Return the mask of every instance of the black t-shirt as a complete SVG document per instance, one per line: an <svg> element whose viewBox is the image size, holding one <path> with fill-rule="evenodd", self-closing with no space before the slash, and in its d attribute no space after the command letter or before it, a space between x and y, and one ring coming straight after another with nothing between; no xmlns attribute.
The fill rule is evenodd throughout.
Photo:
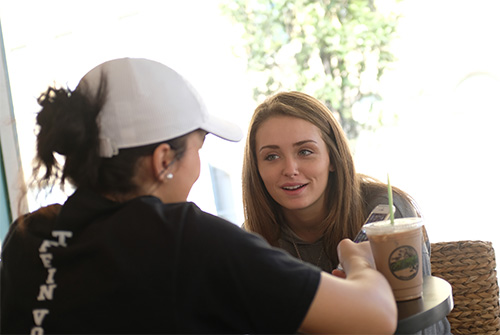
<svg viewBox="0 0 500 335"><path fill-rule="evenodd" d="M17 222L12 225L3 247L1 275L1 329L2 333L205 333L294 333L305 316L319 284L320 270L297 260L280 250L271 247L259 236L244 231L231 223L202 211L192 203L163 204L159 199L151 196L140 197L124 203L116 203L84 190L79 190L72 195L53 219L38 212L27 216L22 225Z"/></svg>

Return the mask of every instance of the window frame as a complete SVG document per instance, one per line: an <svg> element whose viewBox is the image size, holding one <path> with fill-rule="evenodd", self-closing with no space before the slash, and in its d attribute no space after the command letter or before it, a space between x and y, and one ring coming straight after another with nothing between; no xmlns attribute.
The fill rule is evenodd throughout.
<svg viewBox="0 0 500 335"><path fill-rule="evenodd" d="M20 214L28 208L26 199L21 192L25 185L19 185L23 182L21 160L17 137L16 121L14 115L10 85L6 60L1 21L0 24L0 214L0 242L3 241L5 235L13 218L17 218Z"/></svg>

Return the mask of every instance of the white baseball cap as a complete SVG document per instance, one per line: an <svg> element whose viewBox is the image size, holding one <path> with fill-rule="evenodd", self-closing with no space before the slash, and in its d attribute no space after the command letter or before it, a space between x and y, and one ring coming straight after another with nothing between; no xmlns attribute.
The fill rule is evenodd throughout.
<svg viewBox="0 0 500 335"><path fill-rule="evenodd" d="M81 80L77 88L82 85L91 94L96 94L101 82L101 76L105 76L107 83L104 103L97 120L100 131L100 157L111 157L118 154L119 149L136 147L166 141L186 134L197 129L201 129L229 141L239 141L242 137L241 129L236 125L209 114L200 96L187 80L170 68L158 62L146 59L132 58L123 58L105 62L92 69Z"/></svg>

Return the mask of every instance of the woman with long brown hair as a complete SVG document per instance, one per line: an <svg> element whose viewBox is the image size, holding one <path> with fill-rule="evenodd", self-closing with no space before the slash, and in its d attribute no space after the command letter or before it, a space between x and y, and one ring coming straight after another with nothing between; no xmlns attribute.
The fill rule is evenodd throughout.
<svg viewBox="0 0 500 335"><path fill-rule="evenodd" d="M256 108L250 124L245 148L242 180L245 217L244 228L261 235L272 245L288 251L291 255L331 273L339 264L337 246L342 239L348 238L353 239L359 231L370 212L379 204L388 204L387 186L381 182L356 172L348 142L342 129L330 110L317 99L301 92L282 92L268 98ZM416 203L409 195L400 189L394 187L395 218L421 216ZM422 262L424 275L431 275L429 245L427 239L424 244ZM430 333L449 333L449 323L445 320L426 330Z"/></svg>

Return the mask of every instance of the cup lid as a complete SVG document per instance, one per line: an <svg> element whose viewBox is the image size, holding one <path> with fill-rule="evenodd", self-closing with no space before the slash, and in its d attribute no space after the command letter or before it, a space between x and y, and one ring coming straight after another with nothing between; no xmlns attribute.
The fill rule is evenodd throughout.
<svg viewBox="0 0 500 335"><path fill-rule="evenodd" d="M422 218L418 217L411 217L407 218L398 218L394 220L394 224L392 224L390 220L379 221L366 224L363 227L367 234L376 235L380 235L390 233L406 231L407 230L411 230L422 227L423 223Z"/></svg>

